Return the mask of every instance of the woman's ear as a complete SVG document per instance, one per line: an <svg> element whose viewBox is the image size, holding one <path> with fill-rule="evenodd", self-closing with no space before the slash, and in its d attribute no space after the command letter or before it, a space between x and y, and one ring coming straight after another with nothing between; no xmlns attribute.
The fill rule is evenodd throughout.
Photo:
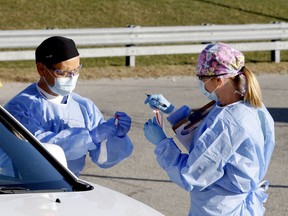
<svg viewBox="0 0 288 216"><path fill-rule="evenodd" d="M47 70L45 65L42 63L38 62L36 65L38 73L42 78L43 75L44 77L46 73L46 69Z"/></svg>
<svg viewBox="0 0 288 216"><path fill-rule="evenodd" d="M219 87L220 87L224 85L224 78L216 78L218 88Z"/></svg>

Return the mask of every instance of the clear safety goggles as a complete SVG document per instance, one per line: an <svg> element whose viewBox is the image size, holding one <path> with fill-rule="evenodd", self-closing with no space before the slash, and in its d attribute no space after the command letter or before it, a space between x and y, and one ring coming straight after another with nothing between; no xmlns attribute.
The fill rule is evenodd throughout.
<svg viewBox="0 0 288 216"><path fill-rule="evenodd" d="M73 70L62 70L55 68L51 67L53 68L51 68L57 75L67 77L71 77L79 74L80 69L81 71L82 65L81 63L79 66L79 67Z"/></svg>

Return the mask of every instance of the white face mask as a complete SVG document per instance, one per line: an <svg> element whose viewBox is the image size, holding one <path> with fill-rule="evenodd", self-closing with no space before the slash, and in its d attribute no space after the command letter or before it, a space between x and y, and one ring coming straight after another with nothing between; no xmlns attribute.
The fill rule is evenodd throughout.
<svg viewBox="0 0 288 216"><path fill-rule="evenodd" d="M218 87L217 86L213 92L211 92L211 93L206 90L205 85L208 82L213 78L210 78L209 80L204 83L205 82L202 82L199 78L198 81L199 87L203 95L207 97L209 100L213 100L218 101L219 99L215 92L216 91Z"/></svg>
<svg viewBox="0 0 288 216"><path fill-rule="evenodd" d="M79 75L79 74L69 77L59 78L55 78L50 72L48 68L47 67L47 71L54 77L54 85L52 86L49 85L44 77L43 77L47 85L51 91L59 95L64 96L68 95L75 89L76 85Z"/></svg>

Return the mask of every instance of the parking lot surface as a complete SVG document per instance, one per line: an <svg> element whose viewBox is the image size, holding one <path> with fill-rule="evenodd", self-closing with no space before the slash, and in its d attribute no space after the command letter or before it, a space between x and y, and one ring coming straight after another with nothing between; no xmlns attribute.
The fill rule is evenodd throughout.
<svg viewBox="0 0 288 216"><path fill-rule="evenodd" d="M109 187L141 201L158 210L167 216L183 216L187 215L189 207L189 193L170 181L162 169L158 166L153 152L155 147L147 141L143 134L143 124L154 115L151 109L143 103L146 97L145 93L161 93L171 102L177 107L186 104L193 108L199 108L208 102L204 96L202 96L195 77L188 77L172 77L141 79L128 78L122 79L79 80L75 92L91 99L103 113L106 119L112 117L116 111L123 111L129 114L132 118L132 127L129 133L131 139L134 144L134 150L131 157L112 168L108 169L101 169L91 162L88 157L86 167L80 178ZM275 122L276 146L266 178L271 183L268 192L269 196L266 205L266 216L282 216L287 214L288 210L288 169L288 102L287 98L288 90L288 75L264 74L266 75L257 75L262 91L264 103L270 112ZM5 83L0 90L0 104L3 105L18 92L31 83ZM167 134L173 137L174 135L167 122L166 127Z"/></svg>

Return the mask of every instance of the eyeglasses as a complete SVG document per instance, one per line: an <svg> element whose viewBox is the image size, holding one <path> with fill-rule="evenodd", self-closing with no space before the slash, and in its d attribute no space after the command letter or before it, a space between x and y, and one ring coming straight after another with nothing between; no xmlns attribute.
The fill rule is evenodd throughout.
<svg viewBox="0 0 288 216"><path fill-rule="evenodd" d="M201 81L208 78L211 79L212 78L216 78L220 76L226 75L228 73L222 73L224 74L221 74L217 75L219 74L215 75L211 75L197 76L200 81L201 79Z"/></svg>
<svg viewBox="0 0 288 216"><path fill-rule="evenodd" d="M80 64L79 67L73 70L60 70L56 68L51 67L53 68L51 68L56 74L60 76L69 77L73 76L78 75L80 70L81 70L82 66L82 64Z"/></svg>
<svg viewBox="0 0 288 216"><path fill-rule="evenodd" d="M208 76L198 76L198 78L201 82L202 81L205 79L212 78Z"/></svg>

